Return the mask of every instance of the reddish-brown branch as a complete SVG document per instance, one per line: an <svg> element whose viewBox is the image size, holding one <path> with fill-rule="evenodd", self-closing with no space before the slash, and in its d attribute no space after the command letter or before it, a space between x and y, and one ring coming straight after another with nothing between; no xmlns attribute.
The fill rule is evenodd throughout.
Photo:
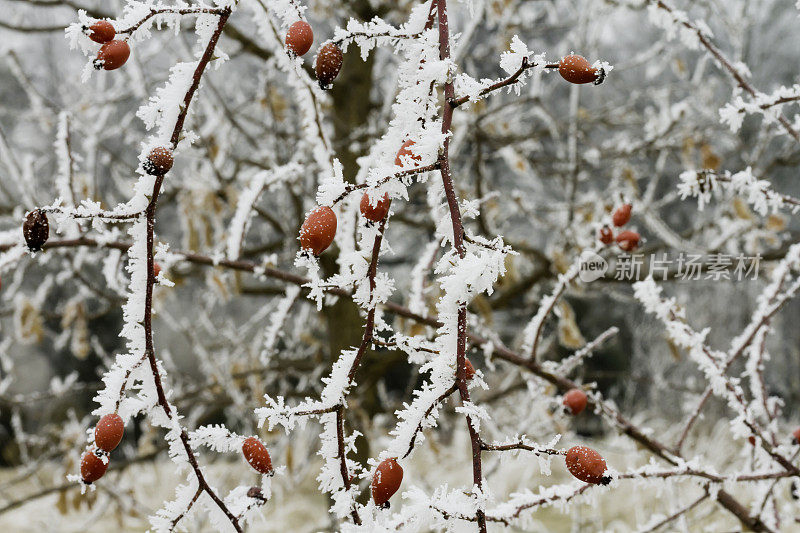
<svg viewBox="0 0 800 533"><path fill-rule="evenodd" d="M139 28L143 24L150 19L155 16L162 14L194 15L205 14L224 15L227 10L226 8L202 8L197 7L193 8L163 8L153 9L144 17L129 27L117 31L116 34L128 34L133 32Z"/></svg>
<svg viewBox="0 0 800 533"><path fill-rule="evenodd" d="M145 353L149 361L159 404L170 419L174 417L168 400L164 391L154 347L152 324L152 311L153 289L155 281L154 264L154 228L157 203L164 176L159 174L156 178L151 199L146 210L147 252L147 274L144 317L145 343ZM180 113L175 124L170 141L173 149L177 146L192 99L198 88L203 74L212 57L220 36L231 13L231 9L224 9L219 12L219 21L194 72L192 82L184 98ZM189 437L185 429L181 428L179 437L182 443L188 459L198 481L199 490L204 490L223 512L237 531L243 531L238 520L207 482L190 445Z"/></svg>
<svg viewBox="0 0 800 533"><path fill-rule="evenodd" d="M392 180L435 170L439 169L439 163L437 162L433 164L401 171L385 177L380 180L375 186L380 186ZM337 204L346 198L352 192L369 188L369 184L364 183L360 184L348 184L345 188L344 192L337 197L333 202L333 205Z"/></svg>
<svg viewBox="0 0 800 533"><path fill-rule="evenodd" d="M479 92L477 96L483 96L500 89L515 84L523 73L528 70L537 66L537 64L530 62L529 58L524 58L520 67L518 70L508 77L495 83ZM470 100L470 96L465 96L452 99L449 104L453 107L458 107L464 104ZM559 69L559 64L546 64L543 68L550 69Z"/></svg>
<svg viewBox="0 0 800 533"><path fill-rule="evenodd" d="M566 455L566 451L546 448L540 448L529 445L521 441L519 442L507 444L494 444L486 443L482 441L481 444L482 449L486 451L504 451L523 450L532 452L537 455Z"/></svg>
<svg viewBox="0 0 800 533"><path fill-rule="evenodd" d="M443 185L451 217L453 232L453 245L461 259L465 258L466 252L462 219L453 184L449 160L449 146L454 108L454 84L450 76L444 87L445 102L442 118L442 133L446 135L439 158L439 162ZM466 376L466 338L467 316L466 302L460 302L457 315L456 361L456 382L463 404L471 403ZM446 0L438 0L437 6L439 30L439 50L440 60L450 60L450 35ZM482 485L481 440L471 418L467 415L466 420L471 442L472 456L473 483L480 489ZM487 533L485 512L479 508L476 517L481 533Z"/></svg>
<svg viewBox="0 0 800 533"><path fill-rule="evenodd" d="M457 384L454 385L438 397L426 410L420 422L415 429L410 440L408 449L403 456L403 458L407 457L413 450L417 436L422 430L422 424L438 405L458 389Z"/></svg>

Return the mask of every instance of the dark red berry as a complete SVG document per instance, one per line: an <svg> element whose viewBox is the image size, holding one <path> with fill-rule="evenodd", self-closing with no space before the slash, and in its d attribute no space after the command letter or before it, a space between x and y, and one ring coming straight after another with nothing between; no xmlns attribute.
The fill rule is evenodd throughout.
<svg viewBox="0 0 800 533"><path fill-rule="evenodd" d="M630 221L632 208L631 204L624 204L617 209L613 214L612 219L614 225L618 227L624 226L626 224Z"/></svg>
<svg viewBox="0 0 800 533"><path fill-rule="evenodd" d="M110 461L106 454L95 449L93 449L86 452L83 456L80 467L81 477L84 483L90 484L101 478L105 473L108 467ZM105 455L106 462L99 456Z"/></svg>
<svg viewBox="0 0 800 533"><path fill-rule="evenodd" d="M307 53L313 43L314 37L312 27L305 21L300 20L292 24L286 34L285 44L290 53L296 56L302 56Z"/></svg>
<svg viewBox="0 0 800 533"><path fill-rule="evenodd" d="M583 482L594 484L609 484L610 478L604 475L607 467L605 461L599 453L592 449L584 446L576 446L568 449L565 460L567 468L572 475Z"/></svg>
<svg viewBox="0 0 800 533"><path fill-rule="evenodd" d="M795 443L800 444L800 428L798 428L792 433L794 440Z"/></svg>
<svg viewBox="0 0 800 533"><path fill-rule="evenodd" d="M391 201L386 193L383 198L374 204L371 203L368 192L363 194L360 204L360 212L365 218L373 222L378 222L385 218L389 211Z"/></svg>
<svg viewBox="0 0 800 533"><path fill-rule="evenodd" d="M103 69L108 71L117 69L124 65L130 56L130 47L126 41L116 40L111 40L101 46L94 64L95 69L99 70Z"/></svg>
<svg viewBox="0 0 800 533"><path fill-rule="evenodd" d="M401 147L396 156L395 163L396 166L404 167L405 166L403 161L409 159L409 158L417 164L421 163L421 157L415 154L411 151L411 147L416 143L412 140L406 140ZM414 169L414 166L409 167Z"/></svg>
<svg viewBox="0 0 800 533"><path fill-rule="evenodd" d="M751 446L756 446L756 442L757 442L755 437L751 435L751 436L748 437L748 441Z"/></svg>
<svg viewBox="0 0 800 533"><path fill-rule="evenodd" d="M110 452L116 448L122 439L124 431L124 423L121 417L115 413L102 416L95 428L95 443L98 448L106 452Z"/></svg>
<svg viewBox="0 0 800 533"><path fill-rule="evenodd" d="M326 43L319 51L315 61L315 69L316 75L321 87L325 89L329 88L331 84L339 73L343 62L343 54L340 48L335 43Z"/></svg>
<svg viewBox="0 0 800 533"><path fill-rule="evenodd" d="M559 72L566 81L576 84L584 84L598 81L600 77L599 69L592 67L586 58L579 55L574 54L563 57L559 64Z"/></svg>
<svg viewBox="0 0 800 533"><path fill-rule="evenodd" d="M157 147L152 149L143 165L144 170L148 174L157 176L166 174L172 168L174 161L172 150L166 147Z"/></svg>
<svg viewBox="0 0 800 533"><path fill-rule="evenodd" d="M37 251L41 250L43 246L49 238L49 223L45 212L40 209L37 209L28 213L23 224L23 234L28 247L32 251Z"/></svg>
<svg viewBox="0 0 800 533"><path fill-rule="evenodd" d="M89 26L89 38L93 41L102 44L113 40L116 34L114 26L108 20L100 20Z"/></svg>
<svg viewBox="0 0 800 533"><path fill-rule="evenodd" d="M604 227L600 229L598 236L599 241L606 245L608 245L614 242L614 235L612 230L608 226L604 226Z"/></svg>
<svg viewBox="0 0 800 533"><path fill-rule="evenodd" d="M377 468L371 483L371 491L373 500L376 505L380 507L388 507L388 501L397 491L401 484L403 476L403 470L397 462L397 458L390 458L381 462Z"/></svg>
<svg viewBox="0 0 800 533"><path fill-rule="evenodd" d="M331 208L327 206L321 206L316 208L309 213L300 230L300 237L301 247L305 250L311 251L315 256L319 255L330 246L334 239L337 227L337 219L335 214Z"/></svg>
<svg viewBox="0 0 800 533"><path fill-rule="evenodd" d="M617 235L616 241L618 245L622 250L626 252L630 252L634 250L638 247L640 240L640 235L636 232L627 230L622 232Z"/></svg>
<svg viewBox="0 0 800 533"><path fill-rule="evenodd" d="M248 437L244 442L242 446L242 451L245 458L252 468L262 474L272 474L273 470L270 456L266 447L261 441L254 437Z"/></svg>
<svg viewBox="0 0 800 533"><path fill-rule="evenodd" d="M581 389L573 388L566 393L563 397L563 405L565 405L573 415L578 415L587 407L587 395Z"/></svg>

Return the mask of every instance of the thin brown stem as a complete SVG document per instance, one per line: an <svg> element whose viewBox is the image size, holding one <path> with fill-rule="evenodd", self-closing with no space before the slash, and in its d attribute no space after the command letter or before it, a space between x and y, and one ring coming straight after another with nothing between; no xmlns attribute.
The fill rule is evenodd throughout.
<svg viewBox="0 0 800 533"><path fill-rule="evenodd" d="M444 88L445 103L442 118L442 133L446 136L439 157L440 170L453 228L453 246L461 259L465 258L466 253L462 219L455 192L450 168L449 151L454 105L454 85L450 74ZM466 359L467 315L466 302L460 302L457 313L456 368L456 382L462 402L466 404L471 402L466 377ZM438 0L437 8L439 29L439 52L440 60L450 60L450 36L447 6L447 0ZM467 415L466 420L471 442L472 456L473 483L478 489L482 488L481 440L471 418ZM478 509L476 516L480 532L487 533L485 511Z"/></svg>

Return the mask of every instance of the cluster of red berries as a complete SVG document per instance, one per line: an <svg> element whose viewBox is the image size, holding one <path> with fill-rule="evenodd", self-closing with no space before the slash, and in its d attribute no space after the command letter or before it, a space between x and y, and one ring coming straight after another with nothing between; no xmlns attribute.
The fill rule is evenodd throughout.
<svg viewBox="0 0 800 533"><path fill-rule="evenodd" d="M83 456L80 467L81 477L84 483L88 485L100 479L105 473L110 462L110 454L121 442L124 432L124 422L117 413L102 416L95 428L94 447L90 448Z"/></svg>
<svg viewBox="0 0 800 533"><path fill-rule="evenodd" d="M115 39L116 35L116 31L113 25L107 20L101 20L96 22L84 30L92 41L102 44L94 61L94 68L98 70L114 70L119 68L126 63L130 55L130 47L126 41Z"/></svg>
<svg viewBox="0 0 800 533"><path fill-rule="evenodd" d="M615 237L612 228L605 226L599 230L598 238L604 245L609 245L615 241L621 250L628 252L633 252L639 245L641 237L637 232L629 230L622 231ZM631 220L632 204L624 204L616 209L612 216L612 222L615 227L621 227L627 224Z"/></svg>
<svg viewBox="0 0 800 533"><path fill-rule="evenodd" d="M562 58L559 63L559 74L567 81L574 84L580 84L593 83L597 85L601 84L605 78L605 70L601 68L596 68L591 65L585 57L573 53Z"/></svg>
<svg viewBox="0 0 800 533"><path fill-rule="evenodd" d="M23 224L23 235L30 251L35 252L41 250L49 237L49 222L45 213L42 209L37 209L28 213Z"/></svg>
<svg viewBox="0 0 800 533"><path fill-rule="evenodd" d="M329 206L318 206L309 213L301 227L299 237L302 249L318 256L332 244L336 233L337 225L337 218L335 213ZM360 202L360 212L369 222L379 222L386 217L390 209L391 201L387 193L376 203L371 200L368 193L364 193ZM409 149L414 145L414 141L406 140L396 155L395 165L404 167L404 160L409 160L418 163L422 160Z"/></svg>
<svg viewBox="0 0 800 533"><path fill-rule="evenodd" d="M328 89L341 70L343 59L343 53L340 47L334 43L327 43L321 47L315 60L314 69L320 85L323 89ZM286 34L285 45L288 53L294 57L303 56L309 51L313 43L314 37L313 29L307 21L299 20L292 24Z"/></svg>

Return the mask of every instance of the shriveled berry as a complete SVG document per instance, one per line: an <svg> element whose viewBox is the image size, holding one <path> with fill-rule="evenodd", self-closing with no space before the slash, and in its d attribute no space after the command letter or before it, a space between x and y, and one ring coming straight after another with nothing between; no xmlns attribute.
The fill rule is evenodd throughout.
<svg viewBox="0 0 800 533"><path fill-rule="evenodd" d="M23 224L23 234L30 251L40 251L49 237L49 223L45 212L40 209L37 209L28 213Z"/></svg>
<svg viewBox="0 0 800 533"><path fill-rule="evenodd" d="M334 239L337 227L337 219L335 214L331 208L327 206L321 206L316 208L309 213L300 230L300 237L301 247L305 250L311 251L315 256L319 255L330 246Z"/></svg>
<svg viewBox="0 0 800 533"><path fill-rule="evenodd" d="M592 67L586 58L579 55L574 54L563 57L559 64L559 73L566 81L576 84L583 84L595 82L600 78L599 69Z"/></svg>
<svg viewBox="0 0 800 533"><path fill-rule="evenodd" d="M126 41L118 40L112 40L102 45L94 62L94 68L98 70L104 69L108 71L117 69L124 65L130 56L130 47Z"/></svg>
<svg viewBox="0 0 800 533"><path fill-rule="evenodd" d="M88 27L89 32L88 36L93 41L102 44L113 40L116 35L116 31L113 25L108 20L100 20Z"/></svg>
<svg viewBox="0 0 800 533"><path fill-rule="evenodd" d="M401 484L403 476L403 469L397 462L397 458L390 458L381 462L377 467L371 483L371 491L373 500L376 505L380 507L388 507L388 501L397 491Z"/></svg>
<svg viewBox="0 0 800 533"><path fill-rule="evenodd" d="M254 437L248 437L244 442L242 446L242 451L245 458L252 468L262 474L273 474L273 469L270 456L268 451L264 444L258 439Z"/></svg>
<svg viewBox="0 0 800 533"><path fill-rule="evenodd" d="M640 236L637 232L626 230L618 234L616 238L616 242L621 249L626 252L630 252L634 250L638 247L640 240Z"/></svg>
<svg viewBox="0 0 800 533"><path fill-rule="evenodd" d="M105 457L106 461L104 462L100 455L106 455L101 451L93 449L86 452L82 457L80 469L83 482L87 484L91 484L101 478L105 473L108 467L110 461L107 456Z"/></svg>
<svg viewBox="0 0 800 533"><path fill-rule="evenodd" d="M259 487L253 486L248 489L247 496L254 499L258 500L263 503L267 499L264 497L262 489Z"/></svg>
<svg viewBox="0 0 800 533"><path fill-rule="evenodd" d="M614 235L612 229L607 226L600 229L598 236L599 241L604 244L608 245L614 242Z"/></svg>
<svg viewBox="0 0 800 533"><path fill-rule="evenodd" d="M798 428L792 433L795 443L800 444L800 428Z"/></svg>
<svg viewBox="0 0 800 533"><path fill-rule="evenodd" d="M166 147L157 147L152 149L143 165L144 170L148 174L157 176L166 174L172 168L174 161L172 150Z"/></svg>
<svg viewBox="0 0 800 533"><path fill-rule="evenodd" d="M572 475L583 482L594 484L609 484L610 478L604 474L607 468L605 461L599 453L592 449L584 446L576 446L569 449L565 459L567 468Z"/></svg>
<svg viewBox="0 0 800 533"><path fill-rule="evenodd" d="M98 448L106 452L110 452L118 446L123 436L124 430L124 423L121 417L115 413L102 416L95 428L95 443Z"/></svg>
<svg viewBox="0 0 800 533"><path fill-rule="evenodd" d="M312 27L305 21L299 20L292 24L286 34L285 44L290 53L296 56L302 56L307 53L313 43L314 36Z"/></svg>
<svg viewBox="0 0 800 533"><path fill-rule="evenodd" d="M618 227L624 226L626 224L630 221L632 208L631 204L625 204L621 206L613 213L612 218L613 224Z"/></svg>
<svg viewBox="0 0 800 533"><path fill-rule="evenodd" d="M372 205L368 192L363 194L360 204L360 212L365 218L373 222L379 222L388 214L391 202L387 193L379 201Z"/></svg>
<svg viewBox="0 0 800 533"><path fill-rule="evenodd" d="M396 166L404 167L404 160L407 160L409 158L417 164L421 162L422 158L411 151L411 147L416 143L411 139L405 141L398 152L396 156L395 163ZM409 168L414 168L413 166Z"/></svg>
<svg viewBox="0 0 800 533"><path fill-rule="evenodd" d="M587 396L584 391L576 388L573 388L566 393L563 397L563 405L565 405L573 415L578 415L587 407Z"/></svg>
<svg viewBox="0 0 800 533"><path fill-rule="evenodd" d="M339 73L343 62L343 54L341 49L335 43L328 43L321 47L315 61L315 72L320 85L323 89L327 89Z"/></svg>

